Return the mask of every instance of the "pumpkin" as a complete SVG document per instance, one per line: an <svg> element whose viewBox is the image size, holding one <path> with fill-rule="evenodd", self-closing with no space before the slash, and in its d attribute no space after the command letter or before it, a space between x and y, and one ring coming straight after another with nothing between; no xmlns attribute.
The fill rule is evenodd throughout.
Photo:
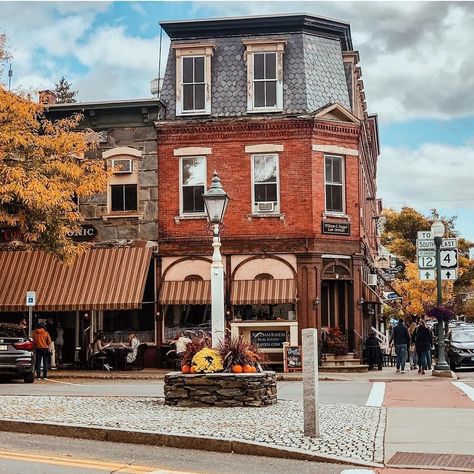
<svg viewBox="0 0 474 474"><path fill-rule="evenodd" d="M256 373L257 372L257 368L254 366L250 367L252 368L252 373Z"/></svg>
<svg viewBox="0 0 474 474"><path fill-rule="evenodd" d="M188 365L187 364L183 365L181 369L183 374L189 374L191 369L192 368Z"/></svg>
<svg viewBox="0 0 474 474"><path fill-rule="evenodd" d="M242 373L243 369L242 366L237 364L237 365L232 366L232 372L235 373Z"/></svg>
<svg viewBox="0 0 474 474"><path fill-rule="evenodd" d="M242 367L242 371L245 373L252 373L252 366L247 364Z"/></svg>
<svg viewBox="0 0 474 474"><path fill-rule="evenodd" d="M197 371L195 366L191 366L190 369L190 374L195 374Z"/></svg>

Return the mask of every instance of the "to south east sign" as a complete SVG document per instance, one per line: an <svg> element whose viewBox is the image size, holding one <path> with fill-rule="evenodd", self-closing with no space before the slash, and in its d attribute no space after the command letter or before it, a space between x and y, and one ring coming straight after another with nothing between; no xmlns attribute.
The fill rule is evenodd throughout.
<svg viewBox="0 0 474 474"><path fill-rule="evenodd" d="M323 222L322 225L322 233L324 234L335 235L340 235L349 236L350 234L350 224L348 223L341 223Z"/></svg>

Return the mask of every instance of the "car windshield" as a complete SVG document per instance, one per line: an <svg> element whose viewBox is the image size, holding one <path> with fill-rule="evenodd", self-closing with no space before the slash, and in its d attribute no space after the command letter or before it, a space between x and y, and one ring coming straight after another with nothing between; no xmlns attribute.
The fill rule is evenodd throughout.
<svg viewBox="0 0 474 474"><path fill-rule="evenodd" d="M463 331L459 331L453 332L452 340L455 342L470 342L474 343L474 330L465 331L467 330Z"/></svg>
<svg viewBox="0 0 474 474"><path fill-rule="evenodd" d="M22 327L16 324L0 323L0 337L22 337L22 338L26 336L25 331Z"/></svg>

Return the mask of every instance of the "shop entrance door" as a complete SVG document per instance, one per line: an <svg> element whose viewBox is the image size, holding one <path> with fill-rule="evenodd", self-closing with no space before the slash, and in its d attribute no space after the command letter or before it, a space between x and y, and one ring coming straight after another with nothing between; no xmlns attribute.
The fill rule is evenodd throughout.
<svg viewBox="0 0 474 474"><path fill-rule="evenodd" d="M353 295L353 289L351 281L329 280L323 280L321 287L321 328L333 328L337 327L345 334L348 341L350 350L352 350L354 338L353 332L354 326Z"/></svg>

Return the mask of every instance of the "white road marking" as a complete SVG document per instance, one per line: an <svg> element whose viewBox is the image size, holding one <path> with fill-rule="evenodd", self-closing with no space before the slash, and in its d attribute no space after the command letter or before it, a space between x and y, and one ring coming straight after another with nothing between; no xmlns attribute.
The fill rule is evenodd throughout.
<svg viewBox="0 0 474 474"><path fill-rule="evenodd" d="M380 407L383 403L385 391L385 382L374 382L370 393L365 406Z"/></svg>
<svg viewBox="0 0 474 474"><path fill-rule="evenodd" d="M341 474L375 474L375 472L374 470L364 469L346 469L342 471L341 470Z"/></svg>
<svg viewBox="0 0 474 474"><path fill-rule="evenodd" d="M473 401L474 401L474 388L462 382L452 382L453 386L454 385L462 391Z"/></svg>
<svg viewBox="0 0 474 474"><path fill-rule="evenodd" d="M82 384L78 384L62 381L50 379L47 380L50 382L51 382L63 384L75 386L83 386Z"/></svg>

